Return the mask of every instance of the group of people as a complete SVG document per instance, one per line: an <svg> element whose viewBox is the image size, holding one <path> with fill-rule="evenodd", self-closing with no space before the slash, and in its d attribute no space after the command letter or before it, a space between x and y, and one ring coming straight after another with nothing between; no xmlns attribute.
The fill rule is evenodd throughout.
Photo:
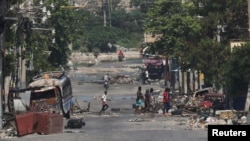
<svg viewBox="0 0 250 141"><path fill-rule="evenodd" d="M101 97L102 107L99 113L100 115L104 112L109 108L109 106L107 102L109 100L110 102L110 99L107 98L107 91L106 89ZM108 73L104 75L103 80L104 78L104 84L106 81L108 86L109 84L109 82L110 78L109 73Z"/></svg>
<svg viewBox="0 0 250 141"><path fill-rule="evenodd" d="M146 89L144 94L143 94L141 85L140 87L139 85L136 94L135 112L135 114L139 114L143 112L149 111L153 111L154 110L155 102L156 102L153 95L154 91L154 88ZM163 99L162 101L163 105L162 109L163 113L164 114L168 113L168 111L170 108L170 104L169 93L170 89L169 88L165 88L164 92L162 94ZM107 101L109 101L111 100L107 98L107 95L108 93L106 89L101 97L102 105L102 107L99 113L100 115L104 112L109 108ZM104 77L104 81L109 81L110 78L108 73Z"/></svg>
<svg viewBox="0 0 250 141"><path fill-rule="evenodd" d="M154 89L153 88L147 89L145 91L144 96L142 92L142 88L143 87L139 86L136 95L135 112L135 114L141 114L143 112L148 111L152 111L155 105L155 100L153 96ZM164 115L168 113L168 111L170 108L169 92L170 90L169 88L165 88L164 92L162 93L163 99L162 101L163 105L162 110Z"/></svg>

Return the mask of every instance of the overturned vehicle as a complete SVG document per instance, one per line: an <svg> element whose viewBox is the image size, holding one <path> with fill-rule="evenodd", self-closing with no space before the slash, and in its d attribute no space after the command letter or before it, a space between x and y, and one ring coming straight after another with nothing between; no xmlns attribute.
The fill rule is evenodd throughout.
<svg viewBox="0 0 250 141"><path fill-rule="evenodd" d="M23 89L14 88L10 88L8 96L8 111L13 114L17 114L26 112L30 111L39 112L45 112L43 111L62 114L65 118L70 118L70 111L73 104L73 98L71 82L70 78L65 74L65 72L58 71L54 71L52 72L48 72L42 73L34 77L32 82L30 82L27 88Z"/></svg>
<svg viewBox="0 0 250 141"><path fill-rule="evenodd" d="M33 79L34 81L30 83L28 87L31 89L30 98L30 104L29 108L32 110L37 111L45 111L43 110L50 111L50 112L64 114L62 115L66 118L70 118L70 111L73 104L73 99L71 82L70 80L64 72L51 72L47 73L47 72L37 76Z"/></svg>
<svg viewBox="0 0 250 141"><path fill-rule="evenodd" d="M8 129L8 131L14 132L13 135L17 134L20 136L26 134L35 132L34 125L32 124L39 124L34 120L42 117L41 115L45 114L47 118L54 118L58 120L58 125L61 125L57 129L52 131L61 132L61 127L63 123L62 121L62 117L69 119L70 117L71 111L73 104L73 98L71 82L69 77L64 72L58 71L54 71L52 72L48 72L42 73L34 77L32 82L31 82L26 89L10 88L8 96L8 112L4 112L4 129ZM47 126L51 120L47 121L45 125L44 122L46 121L40 119L41 126L46 126L46 129L54 127L52 126ZM27 125L23 126L25 119L31 120Z"/></svg>

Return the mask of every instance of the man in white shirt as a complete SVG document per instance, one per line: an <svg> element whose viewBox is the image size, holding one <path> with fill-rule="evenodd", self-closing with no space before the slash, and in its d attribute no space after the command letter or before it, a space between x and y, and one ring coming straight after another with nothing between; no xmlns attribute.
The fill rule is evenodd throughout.
<svg viewBox="0 0 250 141"><path fill-rule="evenodd" d="M101 116L102 112L105 112L109 107L108 103L107 105L107 99L108 101L107 96L107 91L104 91L104 93L101 98L102 102L102 108L99 113Z"/></svg>
<svg viewBox="0 0 250 141"><path fill-rule="evenodd" d="M104 81L109 81L109 76L108 72L105 76L104 74Z"/></svg>
<svg viewBox="0 0 250 141"><path fill-rule="evenodd" d="M150 84L149 77L149 73L147 69L146 68L145 75L145 83L146 81L149 85Z"/></svg>

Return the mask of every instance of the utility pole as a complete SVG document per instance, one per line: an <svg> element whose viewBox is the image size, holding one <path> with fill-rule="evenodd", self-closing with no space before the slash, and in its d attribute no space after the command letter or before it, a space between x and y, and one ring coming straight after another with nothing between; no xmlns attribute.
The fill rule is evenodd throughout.
<svg viewBox="0 0 250 141"><path fill-rule="evenodd" d="M6 8L6 2L5 0L1 0L0 3L0 18L2 18L2 20L0 22L4 22L0 24L0 129L4 128L3 127L2 123L3 119L3 101L2 103L4 85L3 80L3 61L4 47L5 43L4 28L5 22L4 20Z"/></svg>
<svg viewBox="0 0 250 141"><path fill-rule="evenodd" d="M103 0L102 5L104 17L104 26L106 27L107 24L106 13L105 0Z"/></svg>
<svg viewBox="0 0 250 141"><path fill-rule="evenodd" d="M111 27L112 26L111 21L111 11L110 0L108 0L108 4L109 14L109 26ZM111 0L111 2L112 2L112 1Z"/></svg>

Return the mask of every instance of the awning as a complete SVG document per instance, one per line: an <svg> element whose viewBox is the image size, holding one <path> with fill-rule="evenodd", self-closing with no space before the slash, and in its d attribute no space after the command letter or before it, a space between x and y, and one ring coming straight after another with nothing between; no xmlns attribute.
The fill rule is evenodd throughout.
<svg viewBox="0 0 250 141"><path fill-rule="evenodd" d="M158 66L163 64L163 63L162 59L144 59L144 64L147 65L154 65Z"/></svg>

